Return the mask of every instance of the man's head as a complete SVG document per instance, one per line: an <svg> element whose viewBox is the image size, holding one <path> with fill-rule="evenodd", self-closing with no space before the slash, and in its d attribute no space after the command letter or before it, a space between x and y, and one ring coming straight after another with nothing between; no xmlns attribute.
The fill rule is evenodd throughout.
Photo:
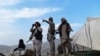
<svg viewBox="0 0 100 56"><path fill-rule="evenodd" d="M49 21L52 22L53 22L53 17L49 17Z"/></svg>
<svg viewBox="0 0 100 56"><path fill-rule="evenodd" d="M63 24L67 23L67 21L64 17L62 18L61 19L61 23Z"/></svg>
<svg viewBox="0 0 100 56"><path fill-rule="evenodd" d="M42 26L41 25L39 22L35 22L35 26L38 27Z"/></svg>
<svg viewBox="0 0 100 56"><path fill-rule="evenodd" d="M19 39L19 43L23 43L22 44L24 43L23 39Z"/></svg>

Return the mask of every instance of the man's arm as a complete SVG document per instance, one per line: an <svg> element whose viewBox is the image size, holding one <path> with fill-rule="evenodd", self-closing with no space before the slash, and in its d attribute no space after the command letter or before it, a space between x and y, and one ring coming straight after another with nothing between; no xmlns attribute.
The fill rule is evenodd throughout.
<svg viewBox="0 0 100 56"><path fill-rule="evenodd" d="M60 24L57 30L56 29L56 34L60 34L61 26Z"/></svg>
<svg viewBox="0 0 100 56"><path fill-rule="evenodd" d="M69 23L68 22L68 27L70 32L73 31Z"/></svg>
<svg viewBox="0 0 100 56"><path fill-rule="evenodd" d="M50 24L52 23L46 20L43 20L43 22L45 22L49 24Z"/></svg>

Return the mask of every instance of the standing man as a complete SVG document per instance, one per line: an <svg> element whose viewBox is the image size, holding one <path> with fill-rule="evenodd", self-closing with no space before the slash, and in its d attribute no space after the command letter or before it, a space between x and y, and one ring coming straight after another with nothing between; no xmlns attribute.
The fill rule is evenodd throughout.
<svg viewBox="0 0 100 56"><path fill-rule="evenodd" d="M45 22L49 24L48 32L47 35L47 39L50 45L50 56L55 56L55 40L54 42L55 38L55 25L53 21L53 18L51 17L50 16L48 22L47 20L43 20L43 22Z"/></svg>
<svg viewBox="0 0 100 56"><path fill-rule="evenodd" d="M61 44L63 48L64 56L66 56L66 47L68 50L68 56L70 52L71 54L71 46L70 33L72 30L71 26L70 25L65 18L62 18L61 21L61 23L58 29L58 31L60 35Z"/></svg>
<svg viewBox="0 0 100 56"><path fill-rule="evenodd" d="M31 30L30 30L32 33L29 39L29 41L32 40L33 37L33 40L34 52L36 52L36 56L41 56L41 52L42 40L42 31L41 24L39 22L35 22L35 24L33 24Z"/></svg>

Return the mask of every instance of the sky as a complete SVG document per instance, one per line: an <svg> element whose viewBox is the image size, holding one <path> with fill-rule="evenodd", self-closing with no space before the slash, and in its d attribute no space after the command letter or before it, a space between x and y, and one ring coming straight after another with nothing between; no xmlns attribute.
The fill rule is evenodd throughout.
<svg viewBox="0 0 100 56"><path fill-rule="evenodd" d="M54 18L54 22L56 25L56 30L58 26L61 22L60 21L62 17L65 17L71 25L71 26L73 30L74 31L70 34L72 35L79 30L86 21L88 17L100 17L100 0L0 0L0 45L9 45L9 46L18 44L19 39L24 39L24 42L27 44L29 44L25 42L28 40L31 33L30 31L29 31L32 25L35 21L39 21L41 23L43 30L43 42L46 42L47 40L47 34L48 24L42 22L42 19L49 19L47 18L52 17ZM56 36L57 39L59 39L59 36ZM32 43L31 41L30 43Z"/></svg>

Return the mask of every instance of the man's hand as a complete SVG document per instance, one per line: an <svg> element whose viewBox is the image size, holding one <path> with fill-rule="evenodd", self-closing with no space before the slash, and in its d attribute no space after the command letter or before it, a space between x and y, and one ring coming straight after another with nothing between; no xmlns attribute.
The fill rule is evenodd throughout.
<svg viewBox="0 0 100 56"><path fill-rule="evenodd" d="M43 22L47 21L43 19L42 19Z"/></svg>
<svg viewBox="0 0 100 56"><path fill-rule="evenodd" d="M32 24L33 28L35 25L36 24Z"/></svg>
<svg viewBox="0 0 100 56"><path fill-rule="evenodd" d="M59 32L56 32L56 34L59 34Z"/></svg>

